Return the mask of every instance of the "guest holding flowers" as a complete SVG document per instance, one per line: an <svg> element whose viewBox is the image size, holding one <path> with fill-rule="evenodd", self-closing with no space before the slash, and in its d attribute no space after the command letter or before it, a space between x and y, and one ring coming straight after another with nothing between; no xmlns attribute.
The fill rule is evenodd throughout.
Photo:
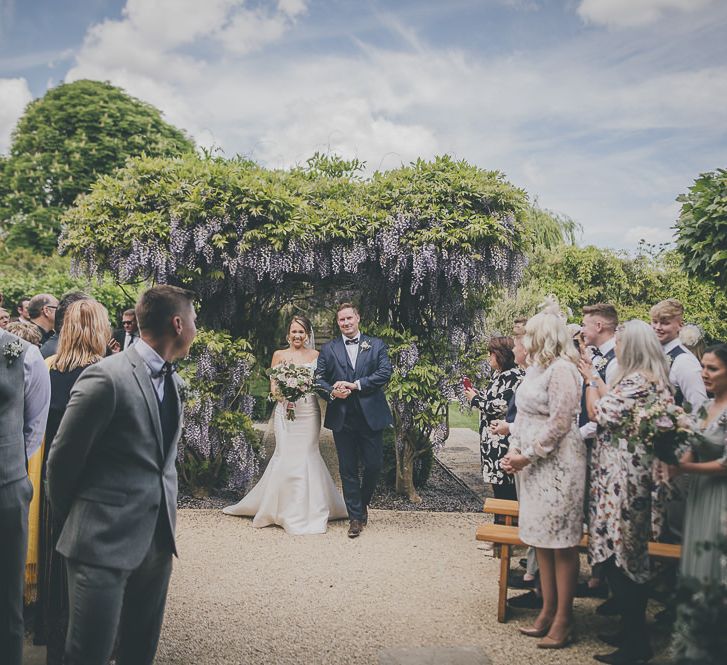
<svg viewBox="0 0 727 665"><path fill-rule="evenodd" d="M652 656L646 625L647 583L650 577L648 542L659 537L663 520L663 506L659 489L653 481L655 457L654 444L658 434L657 427L645 426L653 413L666 414L676 409L669 379L669 365L658 338L649 325L640 320L631 320L618 330L616 346L617 369L611 387L591 373L591 367L581 360L580 368L588 384L586 399L590 417L599 424L592 468L589 531L589 555L592 564L604 563L615 601L622 612L621 630L615 635L600 636L602 640L619 648L612 653L594 656L600 662L618 664L646 661Z"/></svg>
<svg viewBox="0 0 727 665"><path fill-rule="evenodd" d="M500 467L500 460L506 455L509 443L507 435L501 435L491 431L490 425L493 421L503 419L506 415L509 403L524 374L523 370L517 367L513 351L513 341L511 337L493 337L489 343L489 362L493 370L492 380L484 392L479 392L471 388L465 389L465 394L471 405L480 410L480 421L479 425L480 437L481 466L484 482L492 485L494 496L499 499L517 500L513 476L504 472Z"/></svg>
<svg viewBox="0 0 727 665"><path fill-rule="evenodd" d="M526 323L523 343L528 355L528 368L516 394L517 416L510 427L511 437L510 450L500 464L505 473L520 473L519 496L520 503L519 524L520 537L527 544L535 547L540 571L543 606L532 628L520 629L525 635L544 638L538 643L538 648L562 648L570 642L572 627L572 607L578 572L579 558L577 548L582 536L586 456L576 419L580 406L580 381L576 364L578 356L557 303L552 301Z"/></svg>

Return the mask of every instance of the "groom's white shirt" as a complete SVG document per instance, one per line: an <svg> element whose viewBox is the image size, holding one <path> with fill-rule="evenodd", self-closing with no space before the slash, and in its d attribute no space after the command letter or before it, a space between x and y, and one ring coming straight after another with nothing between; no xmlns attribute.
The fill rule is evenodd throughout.
<svg viewBox="0 0 727 665"><path fill-rule="evenodd" d="M357 358L359 349L359 344L346 344L346 340L358 340L360 343L360 333L355 336L351 338L345 337L347 336L342 336L345 348L351 363L351 366L355 368Z"/></svg>
<svg viewBox="0 0 727 665"><path fill-rule="evenodd" d="M355 368L361 339L361 333L359 332L356 336L349 338L344 335L341 336L352 367ZM346 340L358 340L359 344L346 344ZM360 381L356 379L355 383L359 391L361 390Z"/></svg>

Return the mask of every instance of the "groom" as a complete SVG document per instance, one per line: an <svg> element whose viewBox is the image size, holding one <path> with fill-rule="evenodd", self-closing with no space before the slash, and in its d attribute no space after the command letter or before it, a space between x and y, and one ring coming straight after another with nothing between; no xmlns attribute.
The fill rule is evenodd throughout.
<svg viewBox="0 0 727 665"><path fill-rule="evenodd" d="M324 426L332 430L337 450L344 497L350 520L348 534L350 538L358 537L368 518L367 508L373 494L383 463L383 429L392 424L392 418L383 390L392 373L386 346L380 339L360 334L359 329L360 316L356 307L350 303L343 303L338 307L337 322L342 335L325 344L319 354L316 375L320 394L328 402ZM359 458L363 464L363 478L359 481Z"/></svg>

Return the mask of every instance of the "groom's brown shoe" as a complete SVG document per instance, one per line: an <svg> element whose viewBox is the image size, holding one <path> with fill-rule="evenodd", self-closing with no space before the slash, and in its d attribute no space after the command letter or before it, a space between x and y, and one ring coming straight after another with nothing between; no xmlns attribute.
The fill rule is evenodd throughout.
<svg viewBox="0 0 727 665"><path fill-rule="evenodd" d="M348 534L347 534L349 538L355 538L359 536L362 530L362 522L359 520L352 519L349 525Z"/></svg>

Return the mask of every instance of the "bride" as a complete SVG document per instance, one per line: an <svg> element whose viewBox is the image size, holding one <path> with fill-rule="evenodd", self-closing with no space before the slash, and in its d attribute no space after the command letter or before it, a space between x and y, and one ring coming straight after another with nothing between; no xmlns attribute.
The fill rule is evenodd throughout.
<svg viewBox="0 0 727 665"><path fill-rule="evenodd" d="M328 521L348 517L345 504L331 477L319 452L319 440L321 417L317 396L309 395L295 402L295 420L287 420L285 399L280 395L274 411L275 450L260 481L239 503L224 508L222 513L238 516L253 516L252 527L263 527L274 524L282 526L288 534L296 535L325 533ZM273 367L283 362L310 367L311 374L315 371L318 353L312 346L312 325L306 317L297 315L292 318L288 332L288 348L275 351L271 363ZM277 392L271 380L271 391L275 396Z"/></svg>

